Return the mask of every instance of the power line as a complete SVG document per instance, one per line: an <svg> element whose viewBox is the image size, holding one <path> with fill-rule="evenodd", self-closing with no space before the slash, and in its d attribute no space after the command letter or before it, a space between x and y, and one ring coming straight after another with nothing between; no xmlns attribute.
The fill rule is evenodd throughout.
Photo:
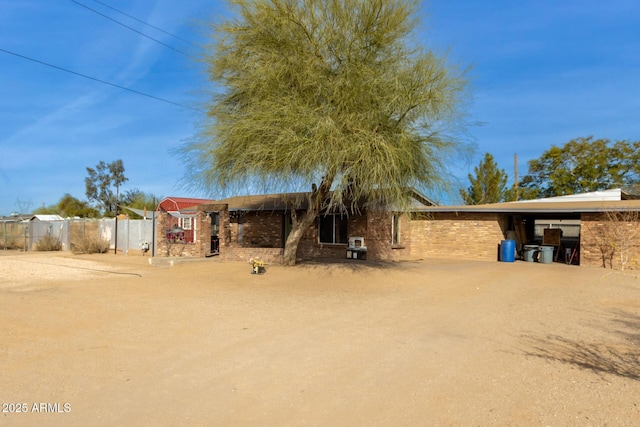
<svg viewBox="0 0 640 427"><path fill-rule="evenodd" d="M161 41L133 28L133 27L127 25L98 11L75 0L70 0L74 3L91 11L136 33L172 50L185 56L195 60L199 60L199 59L183 51Z"/></svg>
<svg viewBox="0 0 640 427"><path fill-rule="evenodd" d="M160 28L138 18L120 10L101 1L97 0L92 0L95 2L116 12L128 17L129 18L148 26L169 36L191 45L200 49L204 49L202 47L188 40L174 34L168 32Z"/></svg>
<svg viewBox="0 0 640 427"><path fill-rule="evenodd" d="M127 91L150 98L176 106L194 111L200 112L202 111L179 103L178 103L162 98L142 92L113 83L71 70L58 66L20 54L1 48L0 51L11 55L37 63L43 65L62 71L78 76Z"/></svg>

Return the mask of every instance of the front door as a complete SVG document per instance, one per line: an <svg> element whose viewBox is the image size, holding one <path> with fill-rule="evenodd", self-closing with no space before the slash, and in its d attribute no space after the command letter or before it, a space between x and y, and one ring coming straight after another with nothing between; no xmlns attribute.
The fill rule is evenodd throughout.
<svg viewBox="0 0 640 427"><path fill-rule="evenodd" d="M219 212L213 212L210 214L211 222L211 241L210 254L219 254Z"/></svg>

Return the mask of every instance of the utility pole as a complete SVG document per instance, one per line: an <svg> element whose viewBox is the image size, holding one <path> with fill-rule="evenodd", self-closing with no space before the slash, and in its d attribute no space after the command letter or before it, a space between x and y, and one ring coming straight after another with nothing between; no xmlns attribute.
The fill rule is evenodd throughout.
<svg viewBox="0 0 640 427"><path fill-rule="evenodd" d="M518 164L517 153L515 153L514 156L514 180L515 196L515 200L518 201L519 200L518 179Z"/></svg>

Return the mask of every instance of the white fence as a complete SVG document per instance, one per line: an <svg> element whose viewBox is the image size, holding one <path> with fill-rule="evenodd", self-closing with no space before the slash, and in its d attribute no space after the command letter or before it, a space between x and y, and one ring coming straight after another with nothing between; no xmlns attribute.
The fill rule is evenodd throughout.
<svg viewBox="0 0 640 427"><path fill-rule="evenodd" d="M94 238L109 242L109 249L127 254L132 251L148 250L150 254L155 254L155 237L154 232L155 220L136 220L124 219L116 220L112 218L96 219L70 219L55 221L5 222L0 230L3 249L10 249L35 250L38 244L43 238L51 237L61 243L62 250L67 251L71 250L75 239Z"/></svg>

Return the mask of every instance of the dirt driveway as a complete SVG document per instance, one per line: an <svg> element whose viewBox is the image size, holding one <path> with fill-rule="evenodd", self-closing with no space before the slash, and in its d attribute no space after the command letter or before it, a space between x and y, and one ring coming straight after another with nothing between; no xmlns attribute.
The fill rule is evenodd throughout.
<svg viewBox="0 0 640 427"><path fill-rule="evenodd" d="M396 426L435 425L640 426L640 279L637 274L559 264L476 262L440 260L386 264L306 264L290 268L268 266L266 275L251 275L249 265L208 260L165 267L151 267L143 256L21 254L1 253L0 262L0 425L15 426L178 426L185 425L256 426Z"/></svg>

